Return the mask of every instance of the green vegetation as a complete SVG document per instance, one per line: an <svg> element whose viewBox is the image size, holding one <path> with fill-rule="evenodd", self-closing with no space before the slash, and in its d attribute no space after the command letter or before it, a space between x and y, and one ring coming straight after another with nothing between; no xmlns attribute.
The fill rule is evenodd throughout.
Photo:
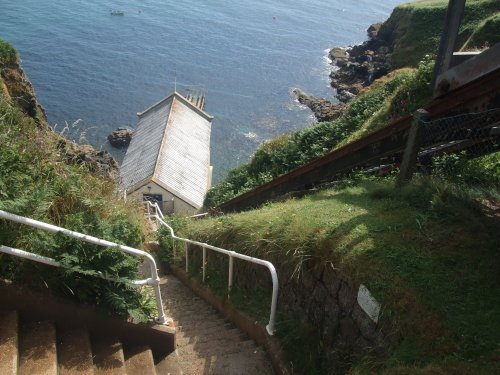
<svg viewBox="0 0 500 375"><path fill-rule="evenodd" d="M422 61L418 69L403 69L395 72L373 84L369 91L359 95L348 108L342 117L332 122L319 123L294 133L287 134L262 144L255 153L250 162L230 171L226 179L208 192L205 201L206 206L213 207L306 163L313 160L346 143L360 138L370 132L386 125L388 121L411 113L425 104L429 99L429 85L432 75L433 63L428 60Z"/></svg>
<svg viewBox="0 0 500 375"><path fill-rule="evenodd" d="M486 44L487 43L491 45L496 42L500 41L500 12L498 12L483 21L464 44L462 48L464 50L473 49Z"/></svg>
<svg viewBox="0 0 500 375"><path fill-rule="evenodd" d="M68 165L56 145L62 140L45 126L39 126L34 119L26 115L8 97L0 96L0 202L0 209L122 244L137 246L144 240L144 225L139 207L119 199L115 192L115 186L111 181L91 175L86 165ZM131 316L144 322L151 314L154 307L148 295L141 293L126 280L137 279L137 259L120 251L91 245L71 239L63 235L55 235L0 219L0 244L55 258L70 269L54 268L0 253L0 277L41 289L48 289L55 293L99 306L108 311L124 316ZM123 281L114 283L98 278L98 272Z"/></svg>
<svg viewBox="0 0 500 375"><path fill-rule="evenodd" d="M500 287L497 282L500 266L498 255L498 219L485 216L477 200L463 186L432 177L421 177L402 189L394 189L392 181L362 181L346 188L326 190L302 199L269 204L258 210L195 221L182 221L178 229L183 236L269 260L277 266L281 282L286 282L289 277L298 278L315 264L332 265L353 280L355 285L365 284L383 305L382 326L398 332L399 338L383 357L368 356L352 366L349 373L360 374L377 372L390 374L411 373L426 374L451 372L460 367L464 373L490 374L500 370L498 341L500 337ZM315 339L315 327L297 323L297 317L281 314L278 334L288 350L305 345L311 346L308 352L295 351L289 355L298 373L326 373L310 355L321 356L321 342ZM263 303L268 307L270 291L259 291L256 299L249 291L258 281L239 278L237 282L242 284L243 303L237 299L234 303L257 315L264 322L269 310L262 309ZM475 160L475 165L488 169L494 162L492 157ZM226 269L226 263L210 260L211 268ZM225 278L221 277L218 288L223 295ZM461 172L466 181L468 166L464 166ZM437 164L448 165L452 164L441 159Z"/></svg>
<svg viewBox="0 0 500 375"><path fill-rule="evenodd" d="M382 33L390 33L392 37L394 50L391 58L394 67L416 66L421 59L427 54L435 54L438 48L445 18L448 1L444 0L423 0L400 5L395 8L383 27ZM486 42L492 45L500 41L500 36L494 26L498 24L498 18L500 11L500 4L495 0L468 0L459 32L457 43L457 50L465 49L481 49Z"/></svg>
<svg viewBox="0 0 500 375"><path fill-rule="evenodd" d="M0 64L9 64L13 63L17 61L17 55L16 51L12 45L7 42L0 39Z"/></svg>

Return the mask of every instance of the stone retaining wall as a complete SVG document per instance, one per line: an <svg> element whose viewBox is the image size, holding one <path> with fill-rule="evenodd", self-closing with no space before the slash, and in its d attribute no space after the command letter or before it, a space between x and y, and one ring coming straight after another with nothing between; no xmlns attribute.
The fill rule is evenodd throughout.
<svg viewBox="0 0 500 375"><path fill-rule="evenodd" d="M358 302L358 293L359 287L331 265L319 264L312 266L305 265L300 275L293 275L289 268L286 264L275 264L278 273L279 283L279 295L278 304L280 309L290 312L298 321L303 322L311 326L321 341L324 349L322 355L320 367L325 370L335 366L334 370L341 373L348 369L349 364L356 358L368 353L382 353L388 345L388 336L386 331L368 315ZM234 286L249 288L262 287L268 289L270 294L272 289L271 279L267 268L234 259ZM207 250L207 259L208 267L212 270L217 269L223 277L227 277L228 260L226 256L222 256ZM189 249L190 271L201 268L201 249L194 246Z"/></svg>

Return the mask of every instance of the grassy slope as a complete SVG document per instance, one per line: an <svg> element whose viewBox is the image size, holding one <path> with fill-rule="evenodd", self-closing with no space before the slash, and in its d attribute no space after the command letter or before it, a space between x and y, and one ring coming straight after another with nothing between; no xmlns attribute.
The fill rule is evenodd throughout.
<svg viewBox="0 0 500 375"><path fill-rule="evenodd" d="M139 206L119 199L113 182L90 174L86 165L69 165L57 146L61 138L51 131L43 114L37 113L34 118L25 114L8 95L7 83L0 78L0 209L135 247L143 240L144 223ZM49 288L56 293L98 305L110 311L124 315L131 313L142 319L152 310L145 306L143 297L134 290L124 285L114 285L94 277L85 276L99 271L106 272L117 277L136 278L137 266L136 259L114 250L88 245L82 245L82 241L73 241L63 236L52 235L0 220L0 243L53 257L67 264L72 270L65 271L0 254L0 277L24 283L36 288ZM0 69L15 69L12 74L18 75L19 71L11 65L17 59L14 48L0 40Z"/></svg>
<svg viewBox="0 0 500 375"><path fill-rule="evenodd" d="M436 54L438 47L448 4L447 0L425 0L403 4L395 8L384 27L393 31L394 49L392 60L395 67L416 66L421 59L427 54ZM495 0L468 0L457 40L457 50L481 48L487 42L492 45L500 41L498 30L491 32L498 23L497 18L500 11L500 3ZM486 26L484 24L489 20Z"/></svg>
<svg viewBox="0 0 500 375"><path fill-rule="evenodd" d="M351 276L357 284L364 283L383 304L383 324L396 327L403 337L385 359L367 358L353 367L351 373L363 373L373 371L388 373L440 373L438 369L460 373L492 373L500 370L498 343L500 339L500 288L498 281L500 262L498 255L498 231L493 230L492 219L488 219L470 201L457 199L448 185L423 181L414 184L399 192L388 185L367 184L339 191L329 190L298 200L270 204L259 210L189 223L183 234L206 242L268 259L278 265L278 272L290 274L309 261L329 262Z"/></svg>

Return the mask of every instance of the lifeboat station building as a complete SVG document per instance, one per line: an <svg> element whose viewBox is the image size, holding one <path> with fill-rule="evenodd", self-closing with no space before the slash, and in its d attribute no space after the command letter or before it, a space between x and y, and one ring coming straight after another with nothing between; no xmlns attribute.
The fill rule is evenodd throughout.
<svg viewBox="0 0 500 375"><path fill-rule="evenodd" d="M202 208L205 194L211 186L213 168L210 164L210 144L211 126L213 118L204 111L204 97L184 97L179 92L174 92L138 115L138 123L120 169L121 184L128 196L135 196L140 199L149 200L158 202L164 214L180 213L185 214L195 214Z"/></svg>

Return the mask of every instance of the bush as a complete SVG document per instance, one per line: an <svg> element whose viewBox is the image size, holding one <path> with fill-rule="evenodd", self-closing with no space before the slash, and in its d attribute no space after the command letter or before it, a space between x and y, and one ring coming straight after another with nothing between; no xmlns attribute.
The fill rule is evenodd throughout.
<svg viewBox="0 0 500 375"><path fill-rule="evenodd" d="M13 46L7 42L3 40L0 39L0 64L11 64L16 62L17 60L17 53Z"/></svg>
<svg viewBox="0 0 500 375"><path fill-rule="evenodd" d="M473 159L464 150L463 152L452 154L446 154L433 158L432 162L433 174L452 182L460 185L465 188L472 188L476 190L490 191L497 190L500 185L500 154L499 152Z"/></svg>

